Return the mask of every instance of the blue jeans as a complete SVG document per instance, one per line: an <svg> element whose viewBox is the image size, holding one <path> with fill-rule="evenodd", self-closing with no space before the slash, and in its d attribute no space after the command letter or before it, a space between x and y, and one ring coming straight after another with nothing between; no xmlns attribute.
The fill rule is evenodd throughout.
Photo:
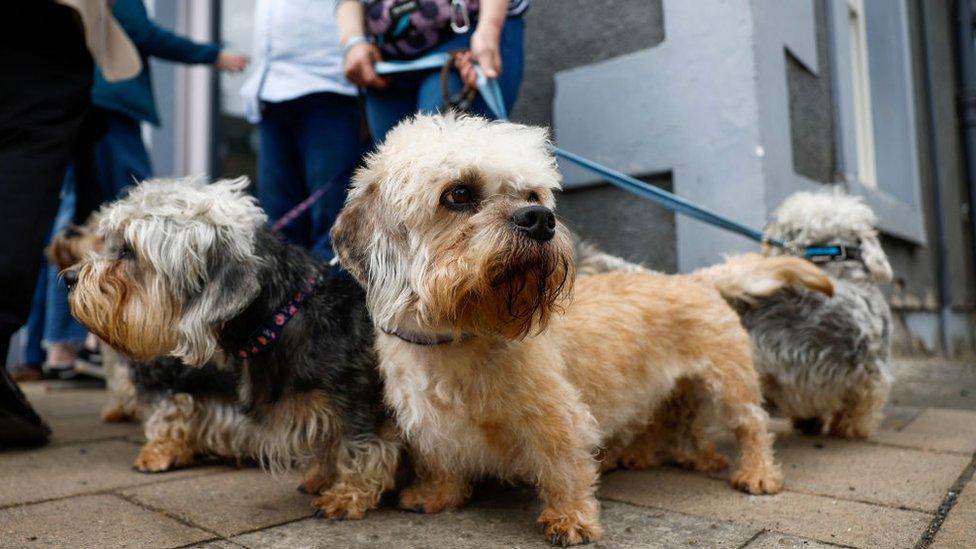
<svg viewBox="0 0 976 549"><path fill-rule="evenodd" d="M46 354L43 348L42 343L44 336L44 330L46 306L46 290L47 272L43 267L46 261L42 266L35 288L28 320L25 326L25 341L23 362L26 364L39 365L44 363L46 359Z"/></svg>
<svg viewBox="0 0 976 549"><path fill-rule="evenodd" d="M80 348L83 344L88 332L70 313L67 289L59 274L58 268L45 262L45 267L42 271L42 275L46 275L45 290L46 294L45 305L43 341L45 345L56 343L68 343ZM76 199L74 172L73 168L69 167L62 190L59 208L51 233L53 235L60 233L70 224L75 213Z"/></svg>
<svg viewBox="0 0 976 549"><path fill-rule="evenodd" d="M92 113L93 119L97 118L98 136L82 159L75 159L84 163L90 179L96 182L102 199L108 201L116 199L125 188L152 176L148 154L142 140L139 122L127 116L107 110L100 109ZM35 341L45 344L66 343L81 346L87 335L86 329L71 316L67 298L67 290L56 267L43 260L39 282L28 322L25 362L44 361L44 357ZM90 202L80 210L77 188L77 166L70 164L63 180L59 209L49 236L60 233L73 221L83 223L91 209L98 204Z"/></svg>
<svg viewBox="0 0 976 549"><path fill-rule="evenodd" d="M95 176L100 185L104 202L108 202L120 197L124 189L153 176L150 160L141 135L141 127L139 121L123 114L104 110L104 132L94 144L92 153Z"/></svg>
<svg viewBox="0 0 976 549"><path fill-rule="evenodd" d="M357 98L323 91L282 102L262 102L262 119L259 125L259 147L257 177L257 198L273 223L322 186L327 189L324 195L305 212L281 231L292 242L307 248L314 254L326 260L334 257L329 231L344 203L349 180L363 152L360 136L361 116Z"/></svg>
<svg viewBox="0 0 976 549"><path fill-rule="evenodd" d="M381 143L387 132L402 120L416 113L436 113L440 111L443 101L439 69L394 75L390 86L383 90L367 89L365 96L366 112L370 130L374 143ZM511 111L517 98L523 75L524 53L523 43L524 23L522 17L510 17L506 20L500 39L500 47L502 62L502 73L498 79L507 111ZM472 31L463 35L457 35L426 53L447 52L469 48ZM490 118L494 118L480 96L471 107L471 112ZM461 90L463 85L456 71L452 71L449 85L450 93L454 94Z"/></svg>

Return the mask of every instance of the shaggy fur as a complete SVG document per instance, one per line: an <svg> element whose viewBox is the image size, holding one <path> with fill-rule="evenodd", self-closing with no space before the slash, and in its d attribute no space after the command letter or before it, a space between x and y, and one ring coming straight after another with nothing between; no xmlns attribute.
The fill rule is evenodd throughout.
<svg viewBox="0 0 976 549"><path fill-rule="evenodd" d="M308 466L322 494L313 504L330 517L358 518L377 504L383 491L392 486L400 448L382 405L372 330L360 286L345 276L328 276L323 285L307 297L274 346L264 353L242 360L235 354L258 328L311 277L329 267L297 247L280 241L265 228L265 215L245 191L247 180L222 181L209 185L190 180L158 180L143 183L101 213L98 233L105 241L105 251L82 262L70 298L73 313L97 335L133 359L144 360L169 355L191 366L202 366L220 354L227 360L224 366L238 376L235 399L196 398L182 395L155 409L146 422L150 439L160 443L147 450L147 459L161 453L180 463L193 450L235 456L255 456L266 466L276 471L295 464Z"/></svg>
<svg viewBox="0 0 976 549"><path fill-rule="evenodd" d="M766 230L767 236L783 239L797 249L813 246L832 245L860 246L862 259L824 264L822 271L829 273L834 295L810 284L789 284L783 292L746 292L747 300L730 296L752 338L756 365L762 380L764 397L782 413L791 418L795 427L808 434L828 433L849 438L865 438L877 427L892 379L889 366L891 320L889 307L877 284L891 280L891 268L878 240L873 211L858 198L835 192L794 194L778 208ZM693 276L720 285L740 278L744 285L760 288L766 284L755 268L762 261L755 255L731 256L725 263L698 271ZM586 274L615 271L629 272L647 269L600 251L579 239L575 245ZM762 253L774 260L797 259L784 255L794 252L766 245ZM808 270L816 269L810 262L805 262Z"/></svg>
<svg viewBox="0 0 976 549"><path fill-rule="evenodd" d="M138 395L130 379L129 363L127 359L113 350L108 345L100 344L100 352L103 358L103 365L108 393L108 400L101 410L102 420L108 422L118 422L133 421L140 417L140 409ZM89 255L101 252L104 243L96 234L99 216L95 213L91 215L85 224L81 226L72 225L54 236L45 251L50 263L62 271L73 266Z"/></svg>
<svg viewBox="0 0 976 549"><path fill-rule="evenodd" d="M419 116L397 126L357 174L347 204L333 230L333 240L342 263L366 288L368 305L379 328L377 343L387 399L411 448L419 481L401 493L400 506L432 513L461 505L467 499L473 479L486 475L529 481L538 487L545 506L539 519L548 540L561 545L597 540L602 533L594 494L600 464L594 456L602 450L606 462L642 465L656 449L653 416L666 413L672 396L689 395L683 415L706 419L713 410L737 436L742 455L731 479L734 486L755 494L779 492L783 478L773 458L748 338L735 313L715 289L692 278L639 273L614 273L582 278L573 289L572 239L563 225L554 223L555 236L545 241L528 238L514 227L513 212L531 205L552 209L559 178L543 129L466 117ZM690 448L707 463L712 448ZM458 208L454 196L473 197Z"/></svg>
<svg viewBox="0 0 976 549"><path fill-rule="evenodd" d="M766 232L771 237L780 238L800 249L815 245L841 244L860 247L862 259L824 264L823 269L830 274L835 290L833 298L800 290L779 294L755 307L745 307L742 312L743 323L752 335L756 351L756 362L762 378L765 396L800 429L807 433L818 434L826 428L830 434L850 438L863 438L872 434L880 419L892 379L889 363L891 322L890 309L878 285L890 281L893 273L877 237L874 212L858 198L835 192L799 193L788 198L775 212ZM768 245L763 252L772 257L788 252Z"/></svg>

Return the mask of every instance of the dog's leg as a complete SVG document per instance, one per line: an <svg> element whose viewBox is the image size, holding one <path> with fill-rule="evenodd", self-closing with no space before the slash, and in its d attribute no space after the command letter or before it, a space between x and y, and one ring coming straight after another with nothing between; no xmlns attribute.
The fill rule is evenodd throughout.
<svg viewBox="0 0 976 549"><path fill-rule="evenodd" d="M418 472L418 480L411 486L401 491L399 503L400 508L431 514L460 507L468 500L471 491L470 483L467 479L450 473L436 465L428 462Z"/></svg>
<svg viewBox="0 0 976 549"><path fill-rule="evenodd" d="M537 521L543 528L545 537L553 544L565 546L591 542L601 538L603 532L599 520L599 506L595 494L600 464L594 459L593 452L597 439L596 428L582 403L563 400L542 398L535 402L538 412L530 417L522 417L517 427L521 432L517 439L529 442L523 450L534 468L533 472L545 506Z"/></svg>
<svg viewBox="0 0 976 549"><path fill-rule="evenodd" d="M400 447L395 428L391 425L386 425L375 435L365 436L354 440L344 439L338 445L335 463L335 480L331 487L322 492L320 497L314 500L312 505L321 511L324 516L335 519L362 519L366 512L377 506L384 492L393 487L399 461Z"/></svg>
<svg viewBox="0 0 976 549"><path fill-rule="evenodd" d="M323 463L318 462L314 462L308 469L298 487L298 491L307 494L319 495L327 487L334 481L334 472L332 468Z"/></svg>
<svg viewBox="0 0 976 549"><path fill-rule="evenodd" d="M775 494L782 490L783 475L774 460L772 446L773 438L768 431L768 415L762 407L758 380L752 368L750 357L747 353L738 358L717 363L705 372L704 390L715 395L720 416L735 434L740 451L738 467L732 474L730 479L733 487L752 494Z"/></svg>
<svg viewBox="0 0 976 549"><path fill-rule="evenodd" d="M615 464L628 469L644 469L659 466L662 462L660 454L667 444L668 439L664 424L656 416L647 429L636 436L633 441L617 454L614 460Z"/></svg>
<svg viewBox="0 0 976 549"><path fill-rule="evenodd" d="M127 361L104 344L100 344L109 396L109 400L101 410L101 417L104 422L122 422L135 421L138 407L135 388L131 381L129 369Z"/></svg>
<svg viewBox="0 0 976 549"><path fill-rule="evenodd" d="M176 394L157 403L153 408L144 426L147 440L136 457L134 467L144 473L160 472L192 463L195 452L192 439L197 427L194 416L194 404L191 396L184 394Z"/></svg>
<svg viewBox="0 0 976 549"><path fill-rule="evenodd" d="M848 388L844 394L842 408L834 414L831 422L830 435L852 439L864 439L872 434L880 421L882 410L887 400L890 385L886 380L873 378L855 384Z"/></svg>

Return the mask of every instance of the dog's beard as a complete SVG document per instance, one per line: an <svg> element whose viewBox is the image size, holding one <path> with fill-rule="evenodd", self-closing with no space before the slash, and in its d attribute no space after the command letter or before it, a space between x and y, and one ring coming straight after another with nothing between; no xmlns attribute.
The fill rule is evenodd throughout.
<svg viewBox="0 0 976 549"><path fill-rule="evenodd" d="M122 264L112 261L91 261L82 265L78 274L78 282L68 298L73 315L98 337L117 350L135 360L144 361L168 354L175 347L175 339L172 327L177 317L176 308L162 289L131 283Z"/></svg>
<svg viewBox="0 0 976 549"><path fill-rule="evenodd" d="M431 328L517 339L546 327L553 313L558 313L571 291L574 272L571 238L562 226L553 239L545 243L539 243L515 232L507 222L497 222L487 226L470 226L461 231L449 233L448 238L434 245L420 297L420 319Z"/></svg>

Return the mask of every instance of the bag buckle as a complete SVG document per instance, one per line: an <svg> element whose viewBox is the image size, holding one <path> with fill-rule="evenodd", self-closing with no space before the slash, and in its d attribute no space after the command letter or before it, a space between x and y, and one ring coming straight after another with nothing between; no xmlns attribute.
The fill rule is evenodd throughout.
<svg viewBox="0 0 976 549"><path fill-rule="evenodd" d="M471 27L471 22L467 6L464 0L451 0L450 17L450 21L451 29L457 34L463 34L469 31Z"/></svg>

